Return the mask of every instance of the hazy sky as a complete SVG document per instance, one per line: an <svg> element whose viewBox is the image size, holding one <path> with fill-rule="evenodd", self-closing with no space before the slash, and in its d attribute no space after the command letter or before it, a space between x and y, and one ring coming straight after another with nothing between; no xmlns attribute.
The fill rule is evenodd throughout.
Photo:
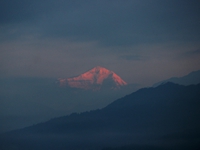
<svg viewBox="0 0 200 150"><path fill-rule="evenodd" d="M200 0L0 0L0 77L16 76L47 77L72 77L90 69L98 65L114 71L128 83L140 83L149 85L172 76L182 76L192 71L200 69Z"/></svg>

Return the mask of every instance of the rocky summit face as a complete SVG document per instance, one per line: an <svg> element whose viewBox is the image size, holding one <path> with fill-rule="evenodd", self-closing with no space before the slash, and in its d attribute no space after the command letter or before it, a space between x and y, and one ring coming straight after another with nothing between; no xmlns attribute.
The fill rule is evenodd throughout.
<svg viewBox="0 0 200 150"><path fill-rule="evenodd" d="M74 88L78 88L88 90L99 90L104 88L115 89L121 89L119 88L128 84L123 80L116 74L114 72L102 67L98 66L76 77L70 78L58 79L60 84L60 86L68 86Z"/></svg>

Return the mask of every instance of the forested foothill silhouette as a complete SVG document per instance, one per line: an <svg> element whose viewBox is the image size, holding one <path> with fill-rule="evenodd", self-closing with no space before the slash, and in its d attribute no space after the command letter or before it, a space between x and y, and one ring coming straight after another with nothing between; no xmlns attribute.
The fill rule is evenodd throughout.
<svg viewBox="0 0 200 150"><path fill-rule="evenodd" d="M156 87L144 88L132 93L113 102L104 108L82 113L74 113L70 115L52 119L48 121L19 130L5 133L0 136L0 150L13 149L17 149L23 150L27 149L38 150L77 149L87 149L122 150L130 150L134 149L147 150L184 149L188 149L195 150L200 148L200 90L200 84L185 86L168 82Z"/></svg>

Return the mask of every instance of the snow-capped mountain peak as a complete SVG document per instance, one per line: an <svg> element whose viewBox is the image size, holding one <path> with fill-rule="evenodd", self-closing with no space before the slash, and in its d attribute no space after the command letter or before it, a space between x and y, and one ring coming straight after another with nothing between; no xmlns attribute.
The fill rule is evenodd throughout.
<svg viewBox="0 0 200 150"><path fill-rule="evenodd" d="M71 78L59 79L60 86L69 86L75 88L88 89L97 90L102 88L105 87L113 89L118 89L122 86L124 86L128 84L123 80L115 73L103 67L98 66L76 77Z"/></svg>

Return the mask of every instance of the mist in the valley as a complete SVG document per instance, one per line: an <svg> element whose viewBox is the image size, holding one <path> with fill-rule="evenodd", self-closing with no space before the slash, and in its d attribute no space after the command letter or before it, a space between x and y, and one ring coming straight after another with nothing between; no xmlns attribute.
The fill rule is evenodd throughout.
<svg viewBox="0 0 200 150"><path fill-rule="evenodd" d="M1 148L5 149L14 147L18 149L48 149L52 150L59 149L121 149L145 149L143 150L156 149L164 150L167 149L190 149L195 150L200 147L199 142L200 135L199 108L200 104L199 99L199 94L200 84L184 86L169 82L155 87L143 88L133 93L116 100L103 108L90 111L86 111L81 113L73 113L69 115L54 118L44 122L18 130L1 134L0 139Z"/></svg>
<svg viewBox="0 0 200 150"><path fill-rule="evenodd" d="M107 88L97 91L86 90L74 88L66 87L60 87L57 79L53 78L49 79L41 78L9 78L5 79L1 79L0 82L1 82L0 86L1 94L0 92L1 102L0 109L1 111L0 118L2 122L0 126L0 132L3 132L28 126L41 122L46 121L55 117L67 115L77 112L78 113L102 108L117 99L136 90L139 87L136 85L130 85L119 90L112 90Z"/></svg>

